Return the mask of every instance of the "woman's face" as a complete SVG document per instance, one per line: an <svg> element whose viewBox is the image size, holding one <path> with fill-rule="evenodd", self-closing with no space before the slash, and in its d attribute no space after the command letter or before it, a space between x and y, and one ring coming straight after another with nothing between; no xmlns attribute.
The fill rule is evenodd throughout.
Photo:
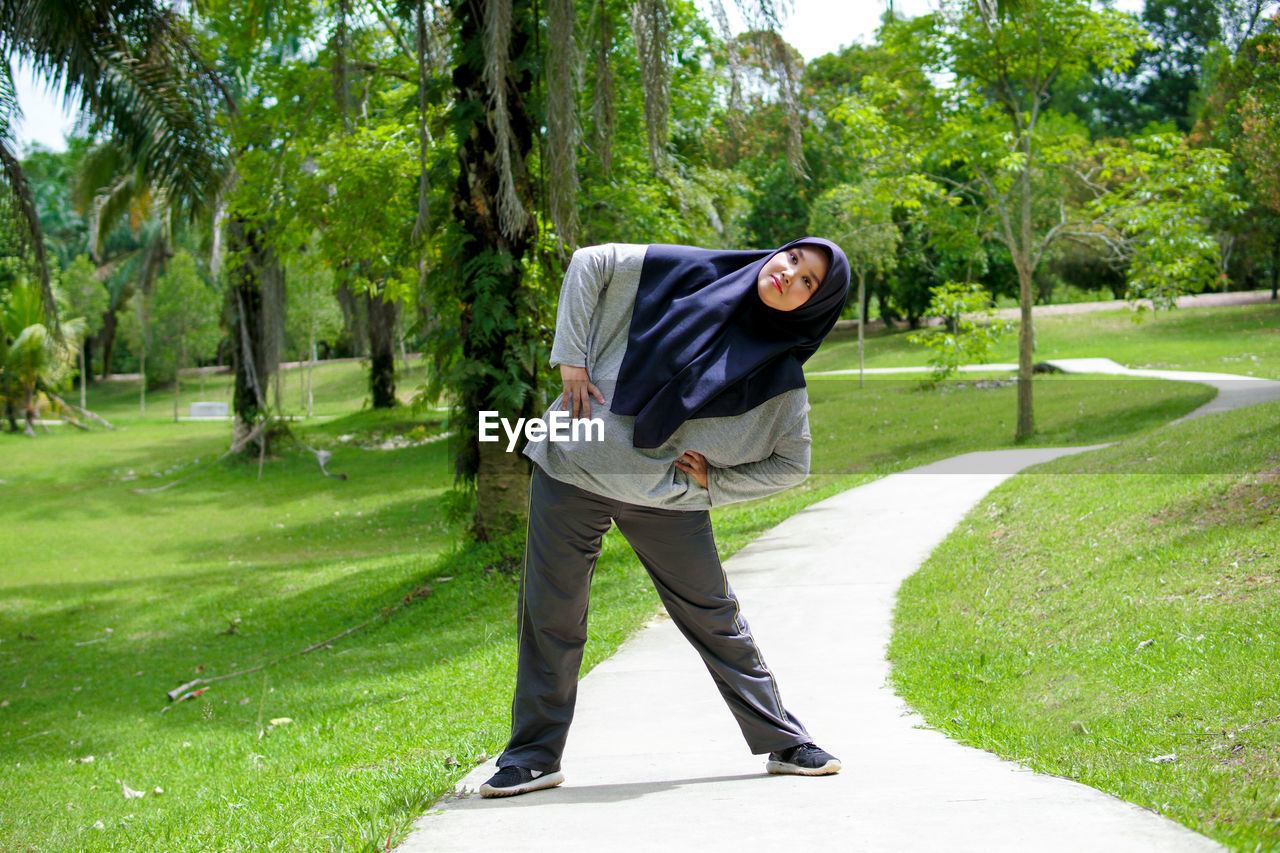
<svg viewBox="0 0 1280 853"><path fill-rule="evenodd" d="M826 253L816 246L800 244L777 253L766 262L758 278L757 291L764 304L779 311L793 311L811 298L826 275L829 263Z"/></svg>

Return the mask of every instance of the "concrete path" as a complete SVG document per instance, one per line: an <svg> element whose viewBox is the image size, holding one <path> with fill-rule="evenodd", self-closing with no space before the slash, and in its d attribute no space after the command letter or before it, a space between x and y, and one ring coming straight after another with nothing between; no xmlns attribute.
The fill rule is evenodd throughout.
<svg viewBox="0 0 1280 853"><path fill-rule="evenodd" d="M1266 290L1242 291L1183 295L1176 298L1175 305L1179 309L1214 307L1272 302L1270 289ZM1038 304L1032 307L1033 317L1052 315L1077 314L1104 311L1131 310L1133 306L1128 300L1107 300L1094 302ZM998 309L994 313L999 319L1020 320L1020 307ZM856 329L858 320L838 320L833 329L840 331ZM866 329L885 328L882 319L875 319L867 322ZM1150 300L1139 300L1146 309L1152 308ZM940 321L930 318L924 321L928 325L937 325Z"/></svg>
<svg viewBox="0 0 1280 853"><path fill-rule="evenodd" d="M729 575L791 711L798 715L822 745L845 761L840 775L818 778L778 777L763 773L763 757L748 755L737 728L696 654L666 618L655 619L583 680L564 765L565 786L510 799L484 800L472 792L495 770L492 760L478 767L418 823L399 853L446 853L512 849L570 851L927 851L1205 851L1222 849L1215 843L1165 818L1069 780L1038 774L930 731L885 684L890 669L885 657L896 590L969 510L995 486L1026 466L1093 447L977 452L896 474L827 499L782 522L725 562ZM1202 377L1194 381L1238 383L1254 388L1234 403L1280 398L1280 382Z"/></svg>
<svg viewBox="0 0 1280 853"><path fill-rule="evenodd" d="M1182 309L1227 306L1271 302L1271 291L1261 290L1218 293L1188 294L1175 298L1176 307ZM1033 306L1033 316L1087 313L1101 311L1131 309L1133 305L1127 300L1109 300L1080 303L1063 303ZM1020 308L1007 308L994 312L1001 318L1016 320L1020 318ZM1153 307L1150 300L1139 300L1146 309Z"/></svg>
<svg viewBox="0 0 1280 853"><path fill-rule="evenodd" d="M1047 360L1048 363L1067 373L1102 375L1141 378L1156 378L1177 381L1189 381L1212 386L1218 390L1218 395L1212 400L1175 422L1180 422L1245 406L1280 399L1280 381L1235 374L1198 371L1185 371L1126 367L1108 358L1066 358ZM926 373L932 369L926 366L869 368L862 372L869 376L877 376ZM990 363L960 366L959 371L980 373L1001 372L1017 372L1017 363ZM858 368L808 373L808 376L858 375Z"/></svg>

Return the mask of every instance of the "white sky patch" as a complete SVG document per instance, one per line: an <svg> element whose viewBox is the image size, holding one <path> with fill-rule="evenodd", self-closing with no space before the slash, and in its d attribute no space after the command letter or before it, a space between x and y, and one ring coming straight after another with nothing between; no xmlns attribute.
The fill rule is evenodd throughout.
<svg viewBox="0 0 1280 853"><path fill-rule="evenodd" d="M77 121L77 111L63 109L62 86L53 91L45 75L36 75L26 61L14 61L11 65L18 102L23 113L13 124L13 135L18 144L20 157L25 155L33 143L55 151L66 151L65 135L71 132Z"/></svg>

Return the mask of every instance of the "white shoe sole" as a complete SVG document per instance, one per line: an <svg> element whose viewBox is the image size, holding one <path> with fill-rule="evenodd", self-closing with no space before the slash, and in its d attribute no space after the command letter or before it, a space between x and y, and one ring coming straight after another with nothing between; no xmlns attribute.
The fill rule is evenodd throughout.
<svg viewBox="0 0 1280 853"><path fill-rule="evenodd" d="M780 761L770 760L766 763L766 771L771 774L812 776L831 775L838 773L843 766L838 759L831 759L822 766L815 768L806 768Z"/></svg>
<svg viewBox="0 0 1280 853"><path fill-rule="evenodd" d="M480 786L479 792L483 798L492 798L513 796L537 790L554 787L562 784L565 780L564 774L560 771L554 771L543 775L523 784L506 788L491 787L487 782Z"/></svg>

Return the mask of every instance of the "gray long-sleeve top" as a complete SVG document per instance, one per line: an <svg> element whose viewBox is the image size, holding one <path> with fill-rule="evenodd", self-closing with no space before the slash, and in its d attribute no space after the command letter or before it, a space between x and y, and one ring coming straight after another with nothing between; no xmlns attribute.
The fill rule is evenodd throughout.
<svg viewBox="0 0 1280 853"><path fill-rule="evenodd" d="M649 450L632 447L634 417L614 414L608 408L627 346L630 323L646 246L634 244L609 244L577 249L566 272L560 293L551 364L585 367L592 382L599 387L607 403L591 402L590 418L603 420L603 441L596 430L581 430L576 441L530 441L523 452L552 478L627 503L674 510L697 510L764 496L798 485L808 474L810 458L809 405L805 388L789 390L738 416L687 419L663 446ZM687 449L703 454L708 462L708 488L703 489L693 478L676 468L674 462ZM554 410L563 408L563 400L557 397L543 418L549 419Z"/></svg>

